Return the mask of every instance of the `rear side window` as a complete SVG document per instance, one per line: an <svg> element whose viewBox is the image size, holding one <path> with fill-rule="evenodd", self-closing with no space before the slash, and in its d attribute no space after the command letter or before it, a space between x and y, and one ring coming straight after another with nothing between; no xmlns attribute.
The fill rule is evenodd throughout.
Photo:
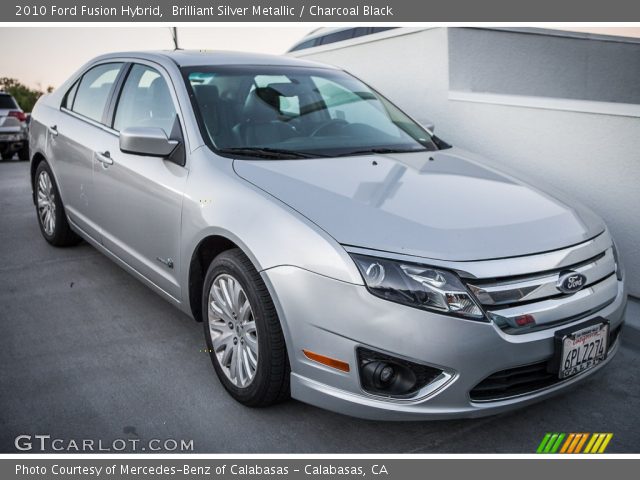
<svg viewBox="0 0 640 480"><path fill-rule="evenodd" d="M0 96L0 109L14 109L18 108L18 107L15 101L11 95L3 94L1 95Z"/></svg>
<svg viewBox="0 0 640 480"><path fill-rule="evenodd" d="M119 72L123 64L121 63L111 63L99 65L93 68L84 74L79 84L72 107L72 111L96 121L101 122L104 110L112 88L117 78Z"/></svg>
<svg viewBox="0 0 640 480"><path fill-rule="evenodd" d="M162 128L166 134L170 135L176 116L176 110L167 83L157 70L147 66L136 64L130 69L117 105L113 128L118 131L131 127L153 127Z"/></svg>

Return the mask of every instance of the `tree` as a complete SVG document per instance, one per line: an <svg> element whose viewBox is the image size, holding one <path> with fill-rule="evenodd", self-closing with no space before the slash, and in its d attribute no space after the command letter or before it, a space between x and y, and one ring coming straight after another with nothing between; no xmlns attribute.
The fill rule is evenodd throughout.
<svg viewBox="0 0 640 480"><path fill-rule="evenodd" d="M13 78L3 77L0 80L0 90L10 94L14 97L19 106L26 112L31 112L38 98L45 93L40 90L30 88ZM53 87L49 86L47 89L47 93L53 92Z"/></svg>

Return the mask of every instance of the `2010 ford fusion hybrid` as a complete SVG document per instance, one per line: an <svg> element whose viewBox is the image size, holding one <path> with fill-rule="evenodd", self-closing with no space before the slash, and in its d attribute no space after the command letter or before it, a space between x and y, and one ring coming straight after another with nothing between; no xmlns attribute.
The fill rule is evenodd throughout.
<svg viewBox="0 0 640 480"><path fill-rule="evenodd" d="M446 143L360 80L337 68L293 58L234 53L173 51L116 53L94 58L54 92L42 98L34 109L30 133L33 198L42 235L53 246L71 246L84 239L203 325L212 364L222 384L234 398L248 406L266 406L290 397L345 414L377 419L421 419L480 416L519 407L568 389L604 367L617 352L626 299L622 270L612 238L603 221L586 208L549 195L521 181L486 166L481 158Z"/></svg>

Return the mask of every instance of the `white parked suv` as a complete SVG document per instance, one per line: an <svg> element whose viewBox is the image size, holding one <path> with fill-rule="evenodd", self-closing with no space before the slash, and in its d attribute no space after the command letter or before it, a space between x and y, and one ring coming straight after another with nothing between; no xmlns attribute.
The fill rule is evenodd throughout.
<svg viewBox="0 0 640 480"><path fill-rule="evenodd" d="M19 106L13 97L9 94L4 92L0 92L0 159L11 158L17 152L20 160L29 160L27 116Z"/></svg>

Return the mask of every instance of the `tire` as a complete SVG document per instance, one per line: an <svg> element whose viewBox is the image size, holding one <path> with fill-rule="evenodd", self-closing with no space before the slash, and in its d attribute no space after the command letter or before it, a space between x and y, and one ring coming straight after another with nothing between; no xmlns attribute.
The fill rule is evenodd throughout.
<svg viewBox="0 0 640 480"><path fill-rule="evenodd" d="M202 306L204 331L209 354L218 377L225 388L238 402L251 407L265 407L288 399L290 394L290 369L285 342L279 319L271 297L261 277L247 256L239 249L232 249L219 254L210 264L204 281ZM234 285L239 287L236 302L221 301L233 297ZM244 362L236 362L237 368L234 375L234 359L242 358ZM224 288L231 294L224 297ZM245 308L247 300L249 305L249 311Z"/></svg>
<svg viewBox="0 0 640 480"><path fill-rule="evenodd" d="M24 161L28 161L29 159L29 146L27 142L19 151L18 149L18 156L19 160Z"/></svg>
<svg viewBox="0 0 640 480"><path fill-rule="evenodd" d="M36 200L36 211L39 225L42 235L50 244L60 247L76 245L81 240L79 236L72 231L68 223L65 211L53 175L49 166L45 161L41 161L36 170L34 185ZM45 215L47 211L50 216Z"/></svg>

